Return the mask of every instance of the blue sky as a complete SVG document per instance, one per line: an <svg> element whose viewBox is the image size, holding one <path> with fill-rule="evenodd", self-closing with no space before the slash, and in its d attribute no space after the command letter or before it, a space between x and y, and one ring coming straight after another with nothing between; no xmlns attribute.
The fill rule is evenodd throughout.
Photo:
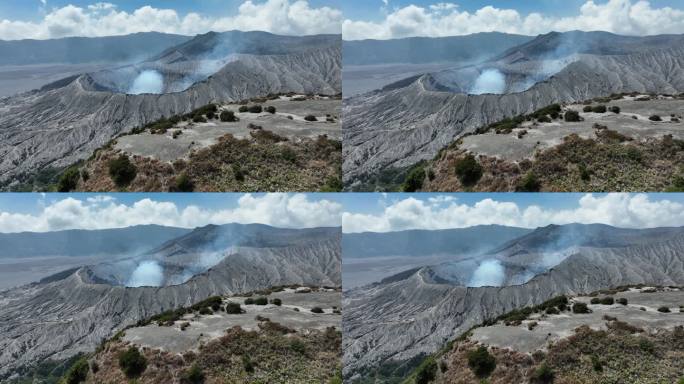
<svg viewBox="0 0 684 384"><path fill-rule="evenodd" d="M620 227L636 227L684 226L684 194L640 194L532 193L527 194L505 193L453 193L449 194L418 193L414 194L352 194L344 198L343 230L347 233L356 232L382 232L412 229L442 229L494 224L532 228L555 224L582 223L602 223Z"/></svg>
<svg viewBox="0 0 684 384"><path fill-rule="evenodd" d="M15 19L35 21L40 20L44 14L54 8L60 8L70 4L76 6L84 8L97 2L107 2L115 4L119 10L130 12L144 6L166 9L175 9L181 16L191 12L215 16L227 16L236 14L238 7L246 0L46 0L45 7L40 0L1 0L0 5L0 19ZM337 5L338 1L334 0L309 0L310 4L314 7Z"/></svg>
<svg viewBox="0 0 684 384"><path fill-rule="evenodd" d="M341 226L342 205L338 194L284 194L197 193L187 194L159 193L124 193L104 194L82 193L59 194L21 193L2 193L0 197L0 232L40 232L70 229L93 229L118 228L146 224L154 224L190 228L211 224L240 223L258 223L290 228L304 228L326 226Z"/></svg>
<svg viewBox="0 0 684 384"><path fill-rule="evenodd" d="M402 8L409 5L414 5L427 8L431 5L443 2L450 2L458 5L458 9L462 11L474 12L483 7L489 5L497 8L514 9L524 15L535 12L551 16L564 17L578 14L579 8L588 0L491 0L487 1L479 0L453 0L449 1L437 0L389 0L386 8L382 0L346 0L340 5L346 19L373 21L380 21L387 12L397 8ZM665 7L682 8L682 0L650 0L651 5L658 8ZM598 4L604 3L608 0L594 0Z"/></svg>

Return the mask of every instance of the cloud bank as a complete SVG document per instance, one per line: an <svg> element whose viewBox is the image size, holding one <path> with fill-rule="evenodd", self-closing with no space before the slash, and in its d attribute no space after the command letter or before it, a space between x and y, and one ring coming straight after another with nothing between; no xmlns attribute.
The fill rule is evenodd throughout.
<svg viewBox="0 0 684 384"><path fill-rule="evenodd" d="M602 1L588 0L580 8L577 14L567 17L554 17L538 13L523 15L513 9L496 8L492 6L485 6L474 12L460 11L454 3L440 3L427 7L411 5L396 9L379 22L372 22L346 19L343 23L343 37L347 40L400 38L414 36L427 36L432 37L462 35L493 31L529 35L543 34L552 31L563 31L579 30L590 31L601 30L626 35L648 35L672 33L684 33L684 10L669 7L655 8L646 0L614 0Z"/></svg>
<svg viewBox="0 0 684 384"><path fill-rule="evenodd" d="M92 197L81 199L70 197L45 205L38 214L31 214L0 212L0 232L42 232L71 229L95 229L118 228L150 224L190 228L213 224L240 223L258 223L287 228L306 228L324 226L341 226L342 207L339 203L328 200L311 201L305 194L269 194L258 196L247 194L239 198L236 207L229 209L208 209L193 204L181 209L173 202L159 201L145 198L128 205L119 203L110 196Z"/></svg>
<svg viewBox="0 0 684 384"><path fill-rule="evenodd" d="M175 10L143 6L131 12L121 11L114 4L101 2L84 7L69 5L51 10L38 22L29 22L17 20L0 20L0 39L8 40L25 39L43 39L76 36L96 37L154 31L187 35L194 35L211 31L241 30L246 31L258 30L287 35L303 35L341 32L342 14L340 10L325 6L315 8L310 5L308 0L246 0L239 7L236 15L228 17L215 17L191 13L181 16Z"/></svg>
<svg viewBox="0 0 684 384"><path fill-rule="evenodd" d="M451 200L434 198L426 201L411 197L388 204L380 214L343 213L343 231L347 233L368 232L384 232L414 229L426 229L430 230L467 227L494 224L530 228L545 226L551 224L588 223L600 223L627 228L639 228L684 225L684 204L665 199L657 201L651 200L647 194L625 194L616 193L598 196L588 193L579 199L576 207L568 209L545 208L537 205L531 205L523 209L515 203L498 201L491 198L487 198L470 205Z"/></svg>

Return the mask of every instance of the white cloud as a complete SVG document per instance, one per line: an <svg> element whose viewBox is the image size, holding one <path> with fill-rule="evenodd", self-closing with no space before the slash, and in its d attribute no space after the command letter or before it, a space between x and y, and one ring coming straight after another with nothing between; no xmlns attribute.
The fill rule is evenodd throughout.
<svg viewBox="0 0 684 384"><path fill-rule="evenodd" d="M386 15L383 21L373 22L346 19L343 23L343 35L346 40L399 38L413 36L450 36L493 31L531 35L541 34L556 31L584 30L589 31L600 30L627 35L649 35L669 33L684 33L684 10L669 7L655 8L646 0L614 0L602 1L588 0L580 8L578 14L567 17L553 17L534 12L524 16L514 9L496 8L492 6L485 6L473 12L461 11L452 3L437 3L426 8L412 5L397 9Z"/></svg>
<svg viewBox="0 0 684 384"><path fill-rule="evenodd" d="M325 6L316 8L311 6L307 0L246 0L239 6L237 15L226 17L217 17L192 13L182 16L172 9L163 9L150 6L143 6L131 12L121 11L112 3L98 2L84 8L72 5L52 9L40 22L28 22L16 20L0 20L0 39L10 40L31 38L38 39L57 38L71 36L109 36L152 31L190 35L212 31L241 30L246 31L257 30L287 35L303 35L341 32L342 14L340 10Z"/></svg>
<svg viewBox="0 0 684 384"><path fill-rule="evenodd" d="M389 204L379 215L343 212L343 229L345 233L366 232L383 232L413 229L438 229L457 228L493 224L531 228L545 226L551 224L588 223L599 223L628 228L636 228L684 225L684 204L667 200L652 201L646 194L622 194L617 193L598 196L588 194L581 197L576 207L569 209L553 209L532 205L523 209L513 202L505 202L487 198L470 205L453 201L446 204L435 204L442 199L438 197L424 201L411 197Z"/></svg>
<svg viewBox="0 0 684 384"><path fill-rule="evenodd" d="M119 203L109 196L94 196L82 200L70 197L45 205L38 214L29 214L0 212L0 232L20 232L24 231L41 232L70 229L98 229L127 227L135 225L152 224L190 228L212 224L239 223L259 223L280 227L297 228L327 226L340 226L342 207L339 203L328 200L311 201L305 194L269 194L258 196L247 194L239 199L235 208L229 209L207 209L193 204L181 209L174 203L145 198L128 205Z"/></svg>

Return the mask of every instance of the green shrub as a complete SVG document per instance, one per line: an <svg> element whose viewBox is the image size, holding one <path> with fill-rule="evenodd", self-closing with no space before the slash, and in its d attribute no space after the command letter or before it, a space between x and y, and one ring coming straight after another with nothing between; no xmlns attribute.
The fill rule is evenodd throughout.
<svg viewBox="0 0 684 384"><path fill-rule="evenodd" d="M60 177L58 183L58 192L69 192L76 189L78 182L80 178L80 174L78 168L74 166L75 167L69 167Z"/></svg>
<svg viewBox="0 0 684 384"><path fill-rule="evenodd" d="M203 383L205 379L205 375L195 362L188 370L184 372L181 379L183 384L199 384Z"/></svg>
<svg viewBox="0 0 684 384"><path fill-rule="evenodd" d="M200 115L195 115L192 120L193 122L198 123L206 123L207 121L207 120L204 116Z"/></svg>
<svg viewBox="0 0 684 384"><path fill-rule="evenodd" d="M408 173L402 185L402 191L407 192L413 192L417 191L421 189L424 182L426 176L423 162L413 165L413 167Z"/></svg>
<svg viewBox="0 0 684 384"><path fill-rule="evenodd" d="M613 305L614 303L614 298L609 296L605 297L600 300L602 305Z"/></svg>
<svg viewBox="0 0 684 384"><path fill-rule="evenodd" d="M595 106L592 108L592 112L597 113L603 113L607 112L607 107L604 105L597 105L599 106Z"/></svg>
<svg viewBox="0 0 684 384"><path fill-rule="evenodd" d="M313 307L311 310L312 313L324 313L323 309L322 309L319 307Z"/></svg>
<svg viewBox="0 0 684 384"><path fill-rule="evenodd" d="M597 305L601 303L601 300L599 298L595 297L596 298L592 298L590 302L592 304Z"/></svg>
<svg viewBox="0 0 684 384"><path fill-rule="evenodd" d="M432 381L436 378L437 369L437 365L433 357L428 357L418 368L416 373L415 382L417 384L426 384Z"/></svg>
<svg viewBox="0 0 684 384"><path fill-rule="evenodd" d="M579 122L580 120L580 116L578 112L573 110L569 110L565 112L564 116L564 120L567 122Z"/></svg>
<svg viewBox="0 0 684 384"><path fill-rule="evenodd" d="M282 300L278 298L275 298L271 300L271 304L278 306L281 306L282 304Z"/></svg>
<svg viewBox="0 0 684 384"><path fill-rule="evenodd" d="M551 315L555 314L559 314L560 313L558 309L554 307L548 307L550 308L546 308L545 313Z"/></svg>
<svg viewBox="0 0 684 384"><path fill-rule="evenodd" d="M220 121L225 122L234 122L238 121L233 111L222 111L220 115Z"/></svg>
<svg viewBox="0 0 684 384"><path fill-rule="evenodd" d="M176 191L181 192L193 192L194 188L194 184L193 183L185 172L183 172L176 178L175 183Z"/></svg>
<svg viewBox="0 0 684 384"><path fill-rule="evenodd" d="M299 339L297 338L293 338L290 342L290 349L298 353L303 354L306 352L306 347L304 343Z"/></svg>
<svg viewBox="0 0 684 384"><path fill-rule="evenodd" d="M628 300L625 298L618 298L617 300L617 304L618 303L625 306L628 305Z"/></svg>
<svg viewBox="0 0 684 384"><path fill-rule="evenodd" d="M265 297L259 297L254 300L254 304L259 305L267 305L268 303L268 299Z"/></svg>
<svg viewBox="0 0 684 384"><path fill-rule="evenodd" d="M245 298L244 304L247 305L251 305L255 304L255 302L253 298L247 298L246 300Z"/></svg>
<svg viewBox="0 0 684 384"><path fill-rule="evenodd" d="M136 347L131 346L125 351L120 353L118 357L119 366L126 376L130 378L136 377L143 373L147 366L147 362L146 358L142 355Z"/></svg>
<svg viewBox="0 0 684 384"><path fill-rule="evenodd" d="M593 109L592 106L588 105L583 107L583 112L592 112Z"/></svg>
<svg viewBox="0 0 684 384"><path fill-rule="evenodd" d="M670 307L662 306L657 309L658 311L663 313L667 313L671 312L669 308Z"/></svg>
<svg viewBox="0 0 684 384"><path fill-rule="evenodd" d="M461 182L464 186L468 186L476 184L482 176L482 168L475 158L472 154L468 154L463 158L456 161L455 168L456 174Z"/></svg>
<svg viewBox="0 0 684 384"><path fill-rule="evenodd" d="M540 383L544 384L553 382L553 380L555 375L552 369L548 366L546 362L544 362L536 369L532 375L532 381L536 383Z"/></svg>
<svg viewBox="0 0 684 384"><path fill-rule="evenodd" d="M594 371L599 372L603 371L603 364L599 358L595 355L592 355L591 358L592 366L594 370Z"/></svg>
<svg viewBox="0 0 684 384"><path fill-rule="evenodd" d="M242 361L245 372L249 373L253 373L254 371L254 365L251 360L251 358L247 355L242 355Z"/></svg>
<svg viewBox="0 0 684 384"><path fill-rule="evenodd" d="M591 312L586 303L578 302L573 305L572 309L573 313L580 314L582 314L591 313Z"/></svg>
<svg viewBox="0 0 684 384"><path fill-rule="evenodd" d="M137 174L137 170L135 166L129 160L128 156L124 155L120 155L117 159L112 159L109 163L109 174L111 178L118 187L123 187L129 184L134 180Z"/></svg>
<svg viewBox="0 0 684 384"><path fill-rule="evenodd" d="M261 105L253 105L248 108L248 111L251 113L260 113L264 110L263 109Z"/></svg>
<svg viewBox="0 0 684 384"><path fill-rule="evenodd" d="M610 109L610 111L616 114L619 114L621 111L620 107L616 106L611 106Z"/></svg>
<svg viewBox="0 0 684 384"><path fill-rule="evenodd" d="M65 374L63 380L64 384L78 384L86 381L88 375L89 369L88 361L85 357L81 357L71 366Z"/></svg>
<svg viewBox="0 0 684 384"><path fill-rule="evenodd" d="M496 367L496 360L488 351L484 346L481 346L476 349L468 352L467 355L468 364L473 373L479 377L485 377L489 375Z"/></svg>
<svg viewBox="0 0 684 384"><path fill-rule="evenodd" d="M215 113L212 111L208 111L206 115L207 119L211 120L215 118Z"/></svg>
<svg viewBox="0 0 684 384"><path fill-rule="evenodd" d="M317 120L318 119L314 116L312 115L308 115L306 116L305 116L304 120L311 122L316 122Z"/></svg>
<svg viewBox="0 0 684 384"><path fill-rule="evenodd" d="M226 313L231 314L240 314L242 313L242 309L239 303L230 302L226 304L225 309Z"/></svg>
<svg viewBox="0 0 684 384"><path fill-rule="evenodd" d="M325 184L321 187L320 192L341 192L343 188L343 186L342 179L338 176L329 176L326 180Z"/></svg>
<svg viewBox="0 0 684 384"><path fill-rule="evenodd" d="M662 118L658 115L653 115L649 117L649 120L654 121L662 121Z"/></svg>
<svg viewBox="0 0 684 384"><path fill-rule="evenodd" d="M579 166L580 178L585 181L589 181L591 178L591 173L586 167L584 164L580 164Z"/></svg>
<svg viewBox="0 0 684 384"><path fill-rule="evenodd" d="M283 159L292 163L295 163L297 159L297 155L295 151L291 148L286 146L283 146L281 152L281 156Z"/></svg>
<svg viewBox="0 0 684 384"><path fill-rule="evenodd" d="M276 108L273 106L267 106L265 109L265 111L271 114L275 114L276 112Z"/></svg>
<svg viewBox="0 0 684 384"><path fill-rule="evenodd" d="M249 107L245 105L241 106L240 106L238 110L241 113L245 113L249 111Z"/></svg>
<svg viewBox="0 0 684 384"><path fill-rule="evenodd" d="M541 185L537 179L534 173L528 172L520 181L515 191L522 192L539 192Z"/></svg>
<svg viewBox="0 0 684 384"><path fill-rule="evenodd" d="M199 309L199 314L202 315L209 315L213 314L213 311L208 307L203 307Z"/></svg>
<svg viewBox="0 0 684 384"><path fill-rule="evenodd" d="M538 122L543 123L549 123L551 122L551 118L549 116L545 115L538 117L537 120Z"/></svg>

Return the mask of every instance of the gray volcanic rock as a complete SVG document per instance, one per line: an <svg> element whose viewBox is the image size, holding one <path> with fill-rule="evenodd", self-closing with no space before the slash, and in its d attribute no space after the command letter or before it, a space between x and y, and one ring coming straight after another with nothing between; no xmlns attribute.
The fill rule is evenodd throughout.
<svg viewBox="0 0 684 384"><path fill-rule="evenodd" d="M254 232L263 234L264 244L255 241L231 254L208 270L193 277L183 284L158 287L146 287L132 288L103 282L96 267L83 267L62 273L40 283L0 292L0 378L4 378L22 367L30 366L47 358L64 359L78 352L92 351L102 340L109 337L126 326L163 311L189 305L214 295L234 295L281 285L299 284L314 286L341 286L341 271L340 228L329 228L286 230L261 226ZM195 239L189 239L188 235L168 244L180 244L187 250L203 248L202 238L213 239L207 233L221 231L220 227L211 226L194 230ZM160 247L160 251L171 257L168 247ZM269 244L269 233L277 239Z"/></svg>
<svg viewBox="0 0 684 384"><path fill-rule="evenodd" d="M292 48L285 54L269 54L261 55L236 53L222 61L216 72L180 92L157 94L130 94L122 93L139 73L150 67L162 70L176 81L166 80L170 92L187 79L183 77L197 68L198 63L192 61L201 55L195 51L195 56L182 54L193 50L203 51L207 58L214 54L214 46L206 47L207 36L203 35L175 50L169 50L160 60L122 68L117 72L107 71L68 78L35 91L0 100L0 184L7 184L48 167L61 168L86 158L117 135L165 116L185 113L209 103L237 101L272 94L293 92L309 94L337 94L341 92L341 52L339 36L308 37L287 39L300 39L298 49ZM176 57L172 67L168 66L170 56ZM313 47L307 48L311 39Z"/></svg>
<svg viewBox="0 0 684 384"><path fill-rule="evenodd" d="M467 287L435 281L433 267L425 267L375 285L359 288L345 293L343 323L345 331L344 348L344 374L346 378L358 377L364 370L392 361L401 362L423 353L432 353L449 341L474 326L521 307L538 304L560 294L573 295L630 284L680 285L684 283L684 228L658 230L648 242L648 231L630 245L604 248L594 247L578 247L575 252L550 270L533 278L525 284L496 287Z"/></svg>
<svg viewBox="0 0 684 384"><path fill-rule="evenodd" d="M665 94L684 92L684 35L643 38L629 38L626 42L620 37L585 49L587 54L580 48L569 55L556 41L559 34L541 36L521 47L511 49L502 57L475 66L427 74L389 86L382 90L343 100L344 169L344 184L349 188L357 182L390 168L405 168L419 161L433 158L437 152L464 134L507 117L528 113L551 104L575 102L616 93L639 92ZM499 71L504 79L503 94L468 94L478 75L489 69ZM604 35L582 34L583 40L601 39Z"/></svg>

